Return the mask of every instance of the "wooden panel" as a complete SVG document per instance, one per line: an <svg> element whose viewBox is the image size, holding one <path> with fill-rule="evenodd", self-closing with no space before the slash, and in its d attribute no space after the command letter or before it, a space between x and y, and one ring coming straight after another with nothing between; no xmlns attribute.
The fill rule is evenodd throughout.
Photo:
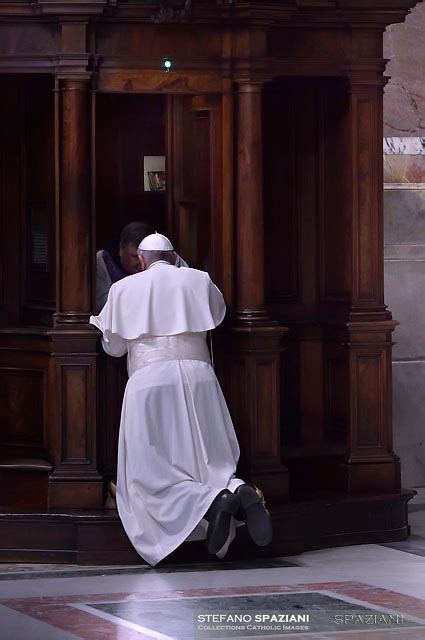
<svg viewBox="0 0 425 640"><path fill-rule="evenodd" d="M89 329L85 330L79 329L73 331L60 329L51 331L53 357L49 371L49 389L51 393L49 400L49 451L54 470L49 479L49 508L101 508L103 501L103 489L102 478L97 469L96 392L96 350L97 334Z"/></svg>
<svg viewBox="0 0 425 640"><path fill-rule="evenodd" d="M290 87L277 92L273 86L264 91L263 108L264 148L264 177L265 191L264 209L265 255L266 295L268 300L282 299L288 302L299 301L300 290L299 255L299 244L298 240L299 222L297 207L296 170L296 159L297 132L295 120L296 105Z"/></svg>
<svg viewBox="0 0 425 640"><path fill-rule="evenodd" d="M317 199L318 185L318 121L317 114L319 106L318 87L313 80L305 81L282 79L265 86L263 104L264 156L264 207L266 297L273 314L286 321L293 317L315 314L317 307L317 229L318 207Z"/></svg>
<svg viewBox="0 0 425 640"><path fill-rule="evenodd" d="M53 84L49 77L35 75L26 78L22 76L11 76L3 79L4 95L0 108L0 226L2 230L0 245L0 318L6 323L16 323L21 319L32 324L51 324L55 303L54 284L54 237L55 233L53 196ZM17 278L18 272L23 277Z"/></svg>
<svg viewBox="0 0 425 640"><path fill-rule="evenodd" d="M96 201L97 219L96 244L98 248L105 248L113 241L118 244L119 233L126 224L134 220L141 220L149 222L159 231L165 231L165 192L144 191L143 180L143 156L165 156L165 97L148 95L96 95Z"/></svg>
<svg viewBox="0 0 425 640"><path fill-rule="evenodd" d="M300 433L301 414L300 395L300 381L301 377L300 362L300 347L298 339L294 330L290 331L288 342L285 351L281 354L280 361L280 389L281 403L280 407L281 425L280 434L284 450L288 444L294 444L299 441Z"/></svg>
<svg viewBox="0 0 425 640"><path fill-rule="evenodd" d="M351 41L354 57L359 58L377 58L379 59L383 57L383 40L379 31L380 30L366 29L356 29L355 36Z"/></svg>
<svg viewBox="0 0 425 640"><path fill-rule="evenodd" d="M25 510L37 510L45 511L48 507L48 471L38 471L22 469L11 470L3 466L0 469L0 485L2 489L0 496L0 504L2 509L8 508L14 511Z"/></svg>
<svg viewBox="0 0 425 640"><path fill-rule="evenodd" d="M0 102L0 255L0 324L16 324L20 321L21 281L20 276L24 251L21 222L23 203L23 130L22 85L18 78L12 77L2 77L2 98Z"/></svg>
<svg viewBox="0 0 425 640"><path fill-rule="evenodd" d="M265 267L267 304L272 316L291 328L289 345L281 360L281 433L284 446L305 444L321 438L323 429L323 402L321 349L319 336L315 349L310 340L310 334L317 335L317 328L309 329L308 323L317 319L319 282L318 267L318 238L320 158L319 120L318 113L321 104L320 85L313 80L285 79L277 80L265 86L263 103L264 159L264 183ZM302 319L302 328L297 325Z"/></svg>
<svg viewBox="0 0 425 640"><path fill-rule="evenodd" d="M196 73L192 71L175 71L171 74L161 70L156 71L155 67L146 69L136 69L133 64L128 68L123 68L119 70L100 67L97 79L97 87L99 91L106 92L168 93L195 94L206 92L215 93L223 90L223 82L220 68L216 72L208 71ZM120 60L117 66L122 67L124 62Z"/></svg>
<svg viewBox="0 0 425 640"><path fill-rule="evenodd" d="M305 27L301 30L297 28L280 28L271 30L268 34L268 45L270 54L283 58L295 58L298 62L301 59L313 60L317 61L327 59L332 60L342 60L347 54L351 44L348 30L328 29L324 25L321 29Z"/></svg>
<svg viewBox="0 0 425 640"><path fill-rule="evenodd" d="M352 210L351 196L352 192L349 156L350 148L348 124L349 102L344 85L326 85L326 91L322 91L320 145L321 150L320 165L321 169L320 192L320 256L321 298L328 301L345 301L350 299L352 283Z"/></svg>
<svg viewBox="0 0 425 640"><path fill-rule="evenodd" d="M174 58L177 67L179 60L192 59L190 58L221 57L222 38L220 30L203 27L199 25L189 30L180 28L166 29L162 25L146 24L132 24L120 23L118 29L116 25L108 24L98 25L96 31L96 39L97 51L102 57L135 55L157 61L157 69L161 68L162 59L166 56Z"/></svg>
<svg viewBox="0 0 425 640"><path fill-rule="evenodd" d="M182 254L191 266L209 271L219 286L222 286L223 272L222 254L223 238L222 201L222 108L221 95L182 97L175 96L171 104L173 136L174 140L172 157L170 161L172 174L174 178L174 224L173 235Z"/></svg>
<svg viewBox="0 0 425 640"><path fill-rule="evenodd" d="M76 365L66 366L62 366L62 411L63 419L62 426L63 430L62 435L62 463L71 463L80 462L89 464L91 461L91 451L90 442L88 438L89 429L88 394L88 377L90 373L89 367Z"/></svg>
<svg viewBox="0 0 425 640"><path fill-rule="evenodd" d="M301 441L304 446L309 446L320 443L323 439L324 417L323 369L323 346L321 340L321 335L314 338L306 339L300 341L300 396L301 414L300 419Z"/></svg>
<svg viewBox="0 0 425 640"><path fill-rule="evenodd" d="M229 397L232 416L235 421L241 452L241 463L238 467L238 472L241 477L257 482L269 497L286 499L288 495L288 477L286 468L282 465L280 452L279 391L279 349L285 329L275 326L262 328L235 328L232 333L231 350L229 354L231 370L230 377L230 392Z"/></svg>
<svg viewBox="0 0 425 640"><path fill-rule="evenodd" d="M208 271L212 271L211 238L211 184L210 179L211 175L210 164L211 144L210 135L211 123L209 110L192 110L185 100L184 119L184 130L182 167L183 171L183 192L178 199L178 204L180 217L179 238L179 244L190 265Z"/></svg>
<svg viewBox="0 0 425 640"><path fill-rule="evenodd" d="M0 446L9 450L14 449L19 453L19 449L27 449L44 450L46 446L44 423L45 401L45 372L38 370L4 367L0 368L0 422L2 426Z"/></svg>
<svg viewBox="0 0 425 640"><path fill-rule="evenodd" d="M332 91L323 92L321 115L321 139L320 220L320 285L323 314L338 313L336 304L347 313L350 307L380 312L385 320L385 309L383 305L383 234L382 211L382 89L379 76L372 74L365 80L360 74L353 79L351 87L334 81Z"/></svg>
<svg viewBox="0 0 425 640"><path fill-rule="evenodd" d="M97 397L98 421L98 437L99 467L107 476L116 475L118 440L122 402L126 384L128 379L126 363L126 357L120 358L114 358L101 353L99 357L98 368L98 393Z"/></svg>
<svg viewBox="0 0 425 640"><path fill-rule="evenodd" d="M25 114L25 201L24 232L26 241L25 262L25 287L24 292L25 320L33 323L37 319L47 324L52 324L52 313L55 309L55 232L54 197L54 105L53 82L50 77L38 77L27 79L24 86Z"/></svg>
<svg viewBox="0 0 425 640"><path fill-rule="evenodd" d="M87 40L87 26L85 22L79 23L70 22L72 23L63 22L61 25L61 44L62 52L66 54L76 54L77 52L82 53L86 52Z"/></svg>
<svg viewBox="0 0 425 640"><path fill-rule="evenodd" d="M356 380L357 420L357 446L360 448L374 448L383 446L384 414L383 399L385 391L383 387L382 353L355 353Z"/></svg>
<svg viewBox="0 0 425 640"><path fill-rule="evenodd" d="M57 52L60 48L60 30L58 25L54 23L32 24L26 24L22 21L17 21L11 24L4 23L0 25L0 54L11 56L18 56L23 54L37 56Z"/></svg>
<svg viewBox="0 0 425 640"><path fill-rule="evenodd" d="M48 522L41 520L35 516L26 516L30 519L26 521L13 521L12 517L7 525L2 542L2 549L16 550L21 548L34 550L50 550L55 552L62 551L63 554L68 553L76 547L78 537L76 528L65 522L52 521ZM68 560L70 562L75 561L74 556ZM67 561L65 558L56 562Z"/></svg>
<svg viewBox="0 0 425 640"><path fill-rule="evenodd" d="M278 420L277 411L278 403L276 383L277 381L277 363L273 360L266 360L258 359L255 364L256 388L257 393L256 410L257 414L255 424L254 438L256 455L261 456L276 456L280 455L279 444L275 434L270 429L270 424L276 424Z"/></svg>
<svg viewBox="0 0 425 640"><path fill-rule="evenodd" d="M349 392L350 387L349 366L347 358L339 354L330 352L325 354L325 436L328 441L338 443L347 443L350 425L350 415Z"/></svg>
<svg viewBox="0 0 425 640"><path fill-rule="evenodd" d="M391 335L395 324L392 320L379 323L375 321L360 323L349 323L349 333L341 326L339 330L329 328L325 348L326 386L326 434L329 441L345 443L346 447L345 453L346 459L342 460L335 478L339 478L337 484L351 493L380 491L387 492L400 490L400 469L399 460L393 452L391 422L391 388L390 365ZM331 345L329 341L332 331L335 344Z"/></svg>
<svg viewBox="0 0 425 640"><path fill-rule="evenodd" d="M357 189L357 198L354 202L354 207L358 206L358 216L355 240L358 244L358 258L353 266L358 269L355 277L356 289L356 298L362 302L377 302L377 288L380 284L376 277L379 273L378 228L380 216L378 210L380 185L382 181L377 183L381 176L377 175L377 148L378 144L376 125L378 104L375 96L353 96L354 107L357 127L357 154L353 158Z"/></svg>

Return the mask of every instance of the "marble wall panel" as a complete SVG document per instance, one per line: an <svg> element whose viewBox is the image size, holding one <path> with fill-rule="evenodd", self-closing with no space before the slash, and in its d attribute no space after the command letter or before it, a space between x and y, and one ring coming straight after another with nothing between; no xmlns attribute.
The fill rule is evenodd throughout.
<svg viewBox="0 0 425 640"><path fill-rule="evenodd" d="M425 120L425 37L425 2L419 2L407 17L405 22L389 26L384 35L384 57L388 59L386 75L391 76L384 93L384 136L384 181L394 183L425 183L425 157L419 148L424 146ZM394 141L401 140L409 144L395 145L387 144L386 140Z"/></svg>
<svg viewBox="0 0 425 640"><path fill-rule="evenodd" d="M425 364L423 360L410 361L396 360L393 364L393 409L394 431L394 449L401 459L402 484L405 488L424 486L425 476Z"/></svg>
<svg viewBox="0 0 425 640"><path fill-rule="evenodd" d="M425 188L415 184L410 188L390 188L388 184L384 196L385 244L385 289L386 301L395 319L401 322L395 333L395 346L393 352L393 402L394 448L401 459L402 479L404 487L425 486Z"/></svg>
<svg viewBox="0 0 425 640"><path fill-rule="evenodd" d="M423 136L425 132L425 85L424 78L425 56L425 2L419 2L407 17L405 22L389 26L384 34L384 57L389 59L386 72L391 78L385 90L384 101L384 136Z"/></svg>
<svg viewBox="0 0 425 640"><path fill-rule="evenodd" d="M425 245L425 188L402 189L398 188L392 189L386 188L384 195L384 232L385 258L393 245Z"/></svg>
<svg viewBox="0 0 425 640"><path fill-rule="evenodd" d="M425 277L425 247L423 247L421 257L410 258L407 254L393 259L386 260L385 265L386 289L386 302L389 306L395 319L401 322L395 333L395 344L392 357L396 360L402 358L415 358L425 357L425 297L424 293Z"/></svg>

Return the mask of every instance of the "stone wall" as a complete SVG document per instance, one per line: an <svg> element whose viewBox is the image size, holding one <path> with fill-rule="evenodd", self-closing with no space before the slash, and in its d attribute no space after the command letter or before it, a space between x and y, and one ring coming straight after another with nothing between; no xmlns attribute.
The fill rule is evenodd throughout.
<svg viewBox="0 0 425 640"><path fill-rule="evenodd" d="M388 58L387 73L391 78L385 90L384 105L384 172L385 254L386 302L400 324L395 333L393 373L394 419L394 448L401 458L403 487L425 486L425 34L425 2L420 2L408 17L405 23L388 27L384 37L384 56Z"/></svg>

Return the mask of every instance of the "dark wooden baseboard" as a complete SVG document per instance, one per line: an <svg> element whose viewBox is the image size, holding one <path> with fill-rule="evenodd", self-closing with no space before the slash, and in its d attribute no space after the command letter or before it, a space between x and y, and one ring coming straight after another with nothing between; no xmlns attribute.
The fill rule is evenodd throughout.
<svg viewBox="0 0 425 640"><path fill-rule="evenodd" d="M408 537L407 503L415 493L411 491L404 491L399 494L350 497L332 495L280 505L270 505L274 529L274 538L271 546L263 549L254 546L250 541L245 527L238 528L237 544L233 543L227 556L230 560L257 557L284 556L300 554L305 551L329 547L368 543L379 543L401 541ZM0 513L0 562L53 563L63 563L89 565L143 564L143 560L134 550L126 536L116 511L67 511L43 513L7 511L3 509ZM161 563L204 562L212 559L206 552L204 542L190 542L183 545Z"/></svg>

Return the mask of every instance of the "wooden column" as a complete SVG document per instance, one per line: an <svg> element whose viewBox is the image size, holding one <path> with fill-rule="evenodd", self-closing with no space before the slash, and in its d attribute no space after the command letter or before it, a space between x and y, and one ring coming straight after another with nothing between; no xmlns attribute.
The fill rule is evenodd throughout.
<svg viewBox="0 0 425 640"><path fill-rule="evenodd" d="M337 476L339 486L350 493L367 492L397 492L400 488L400 471L399 460L392 450L391 342L395 324L384 304L383 259L382 152L382 98L383 90L382 63L378 63L371 69L372 64L353 67L350 71L345 115L340 124L346 146L345 168L341 170L341 179L347 194L338 209L332 212L331 216L343 217L345 229L336 221L333 240L346 255L346 274L338 282L331 272L335 267L331 255L335 256L335 248L329 243L330 237L323 229L322 238L328 238L323 247L324 266L322 284L322 300L326 321L325 367L327 424L329 437L346 441L347 455L340 465ZM332 219L322 212L322 223L332 226Z"/></svg>
<svg viewBox="0 0 425 640"><path fill-rule="evenodd" d="M237 235L237 318L243 322L269 320L265 308L264 281L264 241L263 218L263 172L262 141L262 83L239 83L238 105L237 174L238 185L237 194L237 210L238 214Z"/></svg>
<svg viewBox="0 0 425 640"><path fill-rule="evenodd" d="M58 260L57 293L58 309L55 315L55 326L52 332L52 362L49 370L51 406L50 425L50 454L54 467L49 486L49 507L54 508L94 508L102 506L102 478L97 472L96 447L96 352L97 332L87 323L90 313L91 287L91 165L90 160L91 138L89 78L80 77L60 80L57 85L56 101L57 197L57 252Z"/></svg>
<svg viewBox="0 0 425 640"><path fill-rule="evenodd" d="M55 316L55 324L86 323L90 313L90 287L91 269L90 240L91 218L90 173L90 82L86 80L63 80L60 85L59 97L60 119L59 127L60 133L60 149L59 153L60 175L60 216L58 228L60 249L59 258L58 299L59 309Z"/></svg>
<svg viewBox="0 0 425 640"><path fill-rule="evenodd" d="M267 498L285 500L288 495L288 474L281 462L280 447L280 428L279 365L282 337L286 330L270 319L265 308L264 287L262 140L262 108L261 82L239 82L237 140L237 198L236 313L232 336L231 407L241 444L243 466L241 472L246 472L251 480L263 489Z"/></svg>

